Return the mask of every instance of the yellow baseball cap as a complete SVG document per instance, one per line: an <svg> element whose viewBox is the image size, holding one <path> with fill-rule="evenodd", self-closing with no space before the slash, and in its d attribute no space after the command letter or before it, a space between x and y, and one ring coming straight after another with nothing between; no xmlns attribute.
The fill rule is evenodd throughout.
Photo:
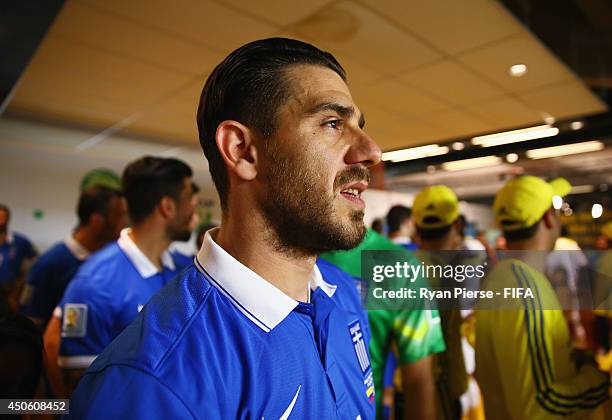
<svg viewBox="0 0 612 420"><path fill-rule="evenodd" d="M497 222L505 232L529 228L539 221L546 212L551 208L553 197L557 195L563 197L569 193L572 187L568 181L563 178L558 178L548 182L534 176L521 176L508 181L496 195L493 205L493 211Z"/></svg>
<svg viewBox="0 0 612 420"><path fill-rule="evenodd" d="M609 239L612 240L612 221L604 225L601 230L601 233Z"/></svg>
<svg viewBox="0 0 612 420"><path fill-rule="evenodd" d="M427 187L420 191L415 198L413 205L413 211L412 215L418 228L438 228L450 225L460 216L457 196L451 189L443 185L436 185Z"/></svg>

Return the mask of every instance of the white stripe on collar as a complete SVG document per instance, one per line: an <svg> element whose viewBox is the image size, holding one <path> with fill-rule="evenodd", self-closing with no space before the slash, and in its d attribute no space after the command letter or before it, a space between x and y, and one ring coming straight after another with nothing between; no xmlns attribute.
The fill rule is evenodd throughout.
<svg viewBox="0 0 612 420"><path fill-rule="evenodd" d="M71 235L67 236L63 242L69 250L78 260L83 261L89 257L90 252Z"/></svg>
<svg viewBox="0 0 612 420"><path fill-rule="evenodd" d="M211 284L230 300L244 315L263 330L268 332L285 319L298 304L296 300L290 297L241 263L228 253L213 240L212 236L216 236L220 227L206 231L202 246L196 258L196 267L211 280ZM309 280L310 289L314 290L319 286L330 298L335 293L337 286L325 283L317 266L315 264Z"/></svg>
<svg viewBox="0 0 612 420"><path fill-rule="evenodd" d="M9 230L6 234L5 242L8 244L9 244L13 243L14 240L14 236L12 232L10 231Z"/></svg>
<svg viewBox="0 0 612 420"><path fill-rule="evenodd" d="M138 247L129 236L131 230L130 228L126 228L121 231L121 233L117 243L121 250L123 251L142 277L147 278L155 275L161 271L158 269ZM161 256L161 261L163 266L171 270L175 270L174 262L167 249Z"/></svg>

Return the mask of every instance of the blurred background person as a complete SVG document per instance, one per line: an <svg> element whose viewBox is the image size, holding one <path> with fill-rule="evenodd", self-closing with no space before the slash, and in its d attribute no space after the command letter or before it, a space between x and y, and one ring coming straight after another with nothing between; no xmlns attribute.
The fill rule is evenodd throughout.
<svg viewBox="0 0 612 420"><path fill-rule="evenodd" d="M485 414L496 419L531 420L561 418L580 418L592 412L609 398L610 377L598 370L594 359L585 352L577 351L571 346L569 329L554 290L545 274L546 256L553 248L561 232L559 216L552 207L552 196L566 197L572 186L562 178L547 182L534 176L522 176L511 180L496 194L493 209L497 223L501 226L512 256L499 262L486 278L486 290L501 293L504 288L527 290L522 299L515 300L516 305L508 307L493 304L493 310L476 310L476 375L482 390L485 404Z"/></svg>
<svg viewBox="0 0 612 420"><path fill-rule="evenodd" d="M386 218L388 229L388 238L394 243L399 245L408 250L413 250L417 249L417 245L413 242L412 238L414 231L414 225L411 218L412 210L408 207L397 205L391 208L387 214Z"/></svg>
<svg viewBox="0 0 612 420"><path fill-rule="evenodd" d="M66 290L47 327L44 338L49 362L49 376L57 395L69 395L76 385L83 372L97 356L137 315L150 298L177 274L176 266L167 249L172 241L185 241L191 236L190 225L194 211L192 197L191 168L183 162L175 159L151 157L143 157L128 165L123 174L122 183L130 217L131 227L122 231L118 240L93 256L82 265Z"/></svg>
<svg viewBox="0 0 612 420"><path fill-rule="evenodd" d="M461 248L463 237L462 232L464 225L459 212L459 205L457 197L451 189L443 185L434 185L423 189L416 195L413 205L413 215L419 240L419 250L415 255L427 265L440 265L444 266L453 262L449 258L456 256L456 253L443 253L438 251L456 251ZM463 411L460 398L468 390L468 376L464 359L461 332L462 316L459 308L444 308L440 313L443 336L446 344L446 350L436 355L434 359L434 371L436 375L437 396L436 401L438 418L448 420L457 420L461 418ZM448 286L443 279L428 277L432 289L437 290Z"/></svg>
<svg viewBox="0 0 612 420"><path fill-rule="evenodd" d="M81 193L77 206L78 225L73 232L62 241L57 243L39 257L33 265L27 276L27 281L21 296L21 305L20 312L30 318L43 331L53 311L61 299L68 284L80 266L91 254L118 238L121 230L127 226L127 206L122 194L119 190L103 186L94 186Z"/></svg>
<svg viewBox="0 0 612 420"><path fill-rule="evenodd" d="M11 213L8 206L0 204L0 294L5 296L8 303L13 311L17 310L19 298L24 281L25 276L33 260L37 256L37 252L28 238L18 233L9 231L9 225Z"/></svg>
<svg viewBox="0 0 612 420"><path fill-rule="evenodd" d="M8 311L0 314L0 399L29 399L34 398L42 369L43 361L43 344L41 335L36 325L26 317Z"/></svg>

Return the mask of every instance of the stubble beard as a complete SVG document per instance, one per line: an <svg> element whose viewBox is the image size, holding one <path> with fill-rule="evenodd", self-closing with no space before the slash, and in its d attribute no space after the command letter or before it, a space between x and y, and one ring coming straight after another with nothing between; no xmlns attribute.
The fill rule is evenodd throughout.
<svg viewBox="0 0 612 420"><path fill-rule="evenodd" d="M358 245L364 238L366 230L363 220L364 214L363 210L351 210L347 220L343 221L334 208L334 200L341 199L338 187L354 181L369 180L369 172L364 167L349 167L335 178L333 193L328 193L319 175L325 173L322 167L314 162L306 162L301 159L291 160L277 151L269 151L268 156L269 167L263 179L268 187L264 198L260 204L260 209L268 227L267 239L271 242L276 250L292 257L315 256L324 252L351 249Z"/></svg>

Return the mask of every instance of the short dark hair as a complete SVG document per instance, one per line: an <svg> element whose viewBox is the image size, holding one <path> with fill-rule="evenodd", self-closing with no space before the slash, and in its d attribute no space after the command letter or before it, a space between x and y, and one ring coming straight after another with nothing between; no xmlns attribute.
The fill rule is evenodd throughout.
<svg viewBox="0 0 612 420"><path fill-rule="evenodd" d="M33 322L24 316L17 314L8 314L0 319L0 379L0 394L5 398L33 398L39 381L42 369L44 349L41 333Z"/></svg>
<svg viewBox="0 0 612 420"><path fill-rule="evenodd" d="M98 185L89 188L81 193L77 206L77 213L79 222L78 226L80 227L86 225L89 221L92 215L96 213L103 215L107 214L109 204L112 198L123 196L122 192L116 189Z"/></svg>
<svg viewBox="0 0 612 420"><path fill-rule="evenodd" d="M412 210L408 207L397 205L391 208L387 214L386 219L387 224L390 232L398 231L402 223L411 218Z"/></svg>
<svg viewBox="0 0 612 420"><path fill-rule="evenodd" d="M345 71L332 54L320 50L312 45L296 40L281 38L270 38L249 43L234 51L214 69L206 82L201 95L197 116L200 144L209 163L209 170L219 194L222 208L226 207L227 196L229 185L227 170L217 147L215 137L219 124L226 120L235 120L247 126L263 137L268 138L275 133L277 126L277 111L290 95L291 87L285 75L287 69L292 66L304 64L316 65L332 69L346 82Z"/></svg>
<svg viewBox="0 0 612 420"><path fill-rule="evenodd" d="M512 242L531 239L536 233L539 225L542 219L539 220L529 227L517 230L507 231L503 231L503 236L504 236L507 242ZM502 230L503 230L503 221L501 224Z"/></svg>
<svg viewBox="0 0 612 420"><path fill-rule="evenodd" d="M192 170L185 162L172 158L163 158L146 156L131 163L125 168L122 178L123 191L128 205L128 210L131 222L135 224L139 223L153 212L155 207L164 196L169 196L178 202L180 198L180 194L184 186L184 179L192 176Z"/></svg>
<svg viewBox="0 0 612 420"><path fill-rule="evenodd" d="M10 220L11 213L9 207L3 204L0 204L0 211L4 211L7 215L7 220Z"/></svg>
<svg viewBox="0 0 612 420"><path fill-rule="evenodd" d="M426 240L438 240L442 238L449 233L449 232L453 224L435 228L424 228L416 227L417 232L421 239Z"/></svg>

